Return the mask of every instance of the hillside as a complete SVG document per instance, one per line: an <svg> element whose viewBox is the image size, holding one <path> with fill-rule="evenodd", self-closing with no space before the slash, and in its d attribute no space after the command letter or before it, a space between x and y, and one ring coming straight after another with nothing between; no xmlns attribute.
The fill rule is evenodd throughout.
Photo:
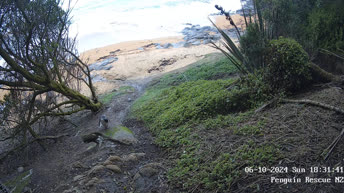
<svg viewBox="0 0 344 193"><path fill-rule="evenodd" d="M227 96L226 86L237 78L236 71L221 54L209 54L203 59L189 66L162 76L123 81L121 88L100 98L107 104L105 109L95 115L88 113L80 113L64 119L56 120L47 134L62 133L68 135L48 143L49 149L46 153L32 146L28 153L30 162L25 162L19 154L8 159L1 165L2 179L8 180L7 185L11 188L11 178L26 175L15 172L19 166L24 166L24 170L32 173L27 190L38 192L153 192L179 192L184 190L198 192L211 192L212 188L220 192L294 192L310 192L315 188L320 191L337 191L344 187L338 183L306 183L305 178L328 178L333 179L340 174L343 143L339 142L327 160L323 159L327 148L341 131L343 117L335 112L317 107L299 104L278 104L255 114L255 111L261 104L257 104L252 108L231 113L212 111L221 97ZM98 130L98 117L103 114L111 118L110 125L124 126L131 130L138 142L131 145L126 145L105 141L100 147L83 143L81 139L83 135ZM308 99L344 108L343 97L343 87L339 85L324 84L314 86L291 98L296 99ZM309 173L311 168L320 166L339 167L337 172L322 173L318 172ZM261 168L281 168L278 174ZM302 179L301 183L288 182L288 180ZM292 167L299 168L301 172L292 172ZM177 99L173 98L176 94L184 97ZM258 169L250 172L249 168ZM283 172L288 167L287 173ZM306 171L302 172L303 167Z"/></svg>

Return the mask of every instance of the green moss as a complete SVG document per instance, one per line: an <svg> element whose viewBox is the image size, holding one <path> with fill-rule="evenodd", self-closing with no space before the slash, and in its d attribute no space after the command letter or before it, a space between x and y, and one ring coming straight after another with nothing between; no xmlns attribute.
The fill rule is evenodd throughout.
<svg viewBox="0 0 344 193"><path fill-rule="evenodd" d="M136 90L133 87L129 86L123 86L119 88L118 91L108 93L100 96L99 99L101 103L105 104L109 104L114 97L117 96L124 94L131 93L129 92L133 92Z"/></svg>
<svg viewBox="0 0 344 193"><path fill-rule="evenodd" d="M124 131L132 134L134 133L128 128L123 126L117 126L119 127L114 127L110 129L105 130L104 134L109 137L111 137L115 136L116 133L120 131Z"/></svg>

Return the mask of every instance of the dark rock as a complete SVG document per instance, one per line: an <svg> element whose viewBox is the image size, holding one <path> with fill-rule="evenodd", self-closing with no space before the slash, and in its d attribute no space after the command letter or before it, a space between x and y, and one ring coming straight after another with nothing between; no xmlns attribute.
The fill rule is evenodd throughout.
<svg viewBox="0 0 344 193"><path fill-rule="evenodd" d="M167 49L174 46L170 43L165 43L167 44L164 44L163 48L166 49Z"/></svg>
<svg viewBox="0 0 344 193"><path fill-rule="evenodd" d="M146 48L150 48L149 47L155 46L156 43L151 43L149 44L148 44L142 47Z"/></svg>
<svg viewBox="0 0 344 193"><path fill-rule="evenodd" d="M196 41L191 44L194 45L200 45L201 43L201 41L199 40Z"/></svg>
<svg viewBox="0 0 344 193"><path fill-rule="evenodd" d="M205 39L207 40L203 40L203 44L207 44L211 43L211 40L209 39Z"/></svg>
<svg viewBox="0 0 344 193"><path fill-rule="evenodd" d="M140 47L141 48L137 48L139 49L137 50L144 51L144 48Z"/></svg>
<svg viewBox="0 0 344 193"><path fill-rule="evenodd" d="M210 26L205 26L200 29L203 31L212 31L212 27Z"/></svg>
<svg viewBox="0 0 344 193"><path fill-rule="evenodd" d="M179 48L184 47L186 42L185 41L181 41L177 43L172 43L173 48Z"/></svg>
<svg viewBox="0 0 344 193"><path fill-rule="evenodd" d="M160 63L159 66L161 67L162 66L166 66L171 65L177 61L175 58L171 58L169 59L163 59L158 62Z"/></svg>
<svg viewBox="0 0 344 193"><path fill-rule="evenodd" d="M107 81L107 79L98 74L99 75L92 76L94 75L91 76L92 80L94 83L97 82Z"/></svg>
<svg viewBox="0 0 344 193"><path fill-rule="evenodd" d="M200 29L200 25L198 24L196 25L194 25L190 28L193 29Z"/></svg>
<svg viewBox="0 0 344 193"><path fill-rule="evenodd" d="M156 50L157 49L163 49L163 48L159 43L155 43Z"/></svg>
<svg viewBox="0 0 344 193"><path fill-rule="evenodd" d="M210 36L210 39L213 40L217 40L221 39L221 35L220 34L217 34Z"/></svg>
<svg viewBox="0 0 344 193"><path fill-rule="evenodd" d="M107 66L107 65L112 63L118 60L118 58L116 57L111 57L107 58L99 62L94 63L89 66L90 71L97 70L109 70L113 67L111 66Z"/></svg>
<svg viewBox="0 0 344 193"><path fill-rule="evenodd" d="M211 40L216 41L220 39L221 37L216 28L209 26L205 26L201 27L200 25L193 25L190 27L185 27L181 32L184 36L185 43L184 41L183 46L183 47L187 47L196 45L200 45L203 41L203 44L207 44L211 42ZM182 44L183 43L180 43L180 47Z"/></svg>
<svg viewBox="0 0 344 193"><path fill-rule="evenodd" d="M114 51L109 52L111 53L110 54L114 55L118 52L122 50L118 49Z"/></svg>

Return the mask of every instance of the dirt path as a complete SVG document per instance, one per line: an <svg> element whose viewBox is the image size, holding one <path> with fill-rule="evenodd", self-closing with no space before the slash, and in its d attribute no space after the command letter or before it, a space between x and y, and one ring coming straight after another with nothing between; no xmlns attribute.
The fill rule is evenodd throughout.
<svg viewBox="0 0 344 193"><path fill-rule="evenodd" d="M165 73L184 69L190 64L203 58L207 54L215 51L207 45L201 45L187 48L155 49L133 54L119 55L112 71L96 71L94 75L99 74L107 78L107 81L96 82L95 86L100 95L123 86L133 87L135 91L116 96L112 100L103 110L96 114L88 112L79 112L63 119L52 120L49 126L43 129L42 135L56 136L62 134L68 135L55 141L51 140L45 142L48 151L43 151L41 147L35 143L30 146L27 151L23 151L9 157L0 164L0 181L6 182L28 171L32 171L31 180L28 186L28 192L42 193L67 192L168 192L169 188L166 184L166 170L164 164L164 152L153 144L154 140L148 129L135 120L129 120L127 116L133 103L144 91L149 82ZM98 123L100 115L106 115L109 119L109 126L125 126L131 130L138 142L132 145L121 145L106 141L99 147L92 148L92 143L84 144L80 136L99 131ZM96 50L90 55L96 58L103 57L105 53L109 53L114 47L104 48L104 53ZM112 76L117 73L126 77L117 80ZM165 61L174 61L170 64L165 66ZM141 79L133 79L141 76Z"/></svg>
<svg viewBox="0 0 344 193"><path fill-rule="evenodd" d="M35 152L29 152L28 162L13 157L6 161L9 163L5 173L1 174L12 174L7 178L20 174L16 170L19 164L24 166L24 171L32 170L31 182L29 185L28 192L42 193L53 192L59 193L64 192L142 192L168 192L169 188L166 183L166 170L164 164L164 158L163 151L153 144L154 139L146 128L139 122L127 118L131 106L135 100L143 93L146 86L152 79L151 77L139 80L130 80L123 82L123 86L130 86L136 89L132 92L126 93L113 98L110 104L106 105L102 111L96 114L82 112L68 117L67 120L56 120L53 126L47 134L52 135L63 133L69 135L56 141L51 141L46 144L48 151L44 152L39 148L29 148L31 149L40 149ZM109 125L114 126L122 125L130 129L134 134L138 142L132 145L127 145L117 144L109 141L105 141L99 146L92 148L92 143L86 144L82 142L81 135L94 132L99 130L98 123L98 117L105 114L110 120Z"/></svg>

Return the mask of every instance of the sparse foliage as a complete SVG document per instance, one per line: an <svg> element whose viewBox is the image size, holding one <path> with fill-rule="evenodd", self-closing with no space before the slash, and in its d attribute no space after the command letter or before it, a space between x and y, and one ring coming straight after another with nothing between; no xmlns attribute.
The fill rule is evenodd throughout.
<svg viewBox="0 0 344 193"><path fill-rule="evenodd" d="M0 79L1 89L10 91L9 96L5 98L1 112L4 120L2 129L6 128L12 131L12 137L21 133L24 137L23 143L27 144L26 135L27 131L36 139L40 138L35 130L32 126L36 123L48 117L69 115L85 109L95 112L99 110L101 106L97 99L92 83L89 68L79 57L75 45L75 40L69 37L70 16L71 8L64 10L60 7L62 2L58 0L14 1L10 0L2 0L0 4L0 58L3 60L0 68ZM81 84L86 85L91 94L91 98L84 95L79 92Z"/></svg>

